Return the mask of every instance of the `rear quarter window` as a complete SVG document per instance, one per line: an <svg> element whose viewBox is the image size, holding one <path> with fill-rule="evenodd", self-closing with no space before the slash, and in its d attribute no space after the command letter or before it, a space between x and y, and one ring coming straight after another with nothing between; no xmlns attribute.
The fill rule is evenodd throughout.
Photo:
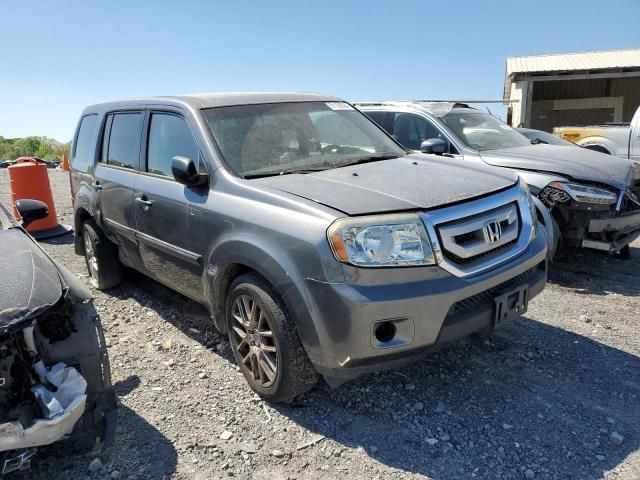
<svg viewBox="0 0 640 480"><path fill-rule="evenodd" d="M76 167L93 163L95 152L95 135L98 122L98 115L93 114L82 117L77 136L74 143L72 161L73 166Z"/></svg>

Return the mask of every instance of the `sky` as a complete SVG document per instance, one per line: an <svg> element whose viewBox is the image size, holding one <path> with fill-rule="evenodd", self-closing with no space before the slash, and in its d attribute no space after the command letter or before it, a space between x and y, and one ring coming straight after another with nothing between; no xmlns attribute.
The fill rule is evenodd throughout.
<svg viewBox="0 0 640 480"><path fill-rule="evenodd" d="M598 0L463 1L375 0L268 1L118 0L101 1L57 0L0 0L0 135L8 138L31 135L46 136L62 141L70 141L82 109L87 105L127 97L225 91L309 91L330 94L352 101L421 98L456 99L501 99L506 57L515 56L631 48L640 48L640 0L605 2Z"/></svg>

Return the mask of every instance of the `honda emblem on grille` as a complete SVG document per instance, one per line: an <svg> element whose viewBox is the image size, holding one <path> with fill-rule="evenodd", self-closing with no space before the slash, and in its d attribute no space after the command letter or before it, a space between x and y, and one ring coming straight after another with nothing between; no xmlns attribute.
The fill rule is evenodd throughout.
<svg viewBox="0 0 640 480"><path fill-rule="evenodd" d="M492 220L486 223L485 224L483 229L486 242L490 244L496 243L501 240L502 234L502 228L499 221Z"/></svg>

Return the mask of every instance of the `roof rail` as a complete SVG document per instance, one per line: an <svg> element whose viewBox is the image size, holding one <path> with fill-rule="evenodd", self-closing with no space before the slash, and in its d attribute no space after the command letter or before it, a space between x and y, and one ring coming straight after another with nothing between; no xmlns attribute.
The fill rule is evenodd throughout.
<svg viewBox="0 0 640 480"><path fill-rule="evenodd" d="M354 102L354 104L371 106L380 105L386 105L398 103L452 103L471 104L475 103L484 104L492 104L519 103L519 100L515 99L511 100L467 100L445 99L414 99L412 100L400 100L378 101L360 101Z"/></svg>
<svg viewBox="0 0 640 480"><path fill-rule="evenodd" d="M436 103L440 102L445 103L454 103L471 104L475 103L486 104L490 104L497 103L495 104L513 103L517 103L520 101L516 99L512 100L482 100L448 99L415 99L413 100L399 100L404 102L425 103Z"/></svg>

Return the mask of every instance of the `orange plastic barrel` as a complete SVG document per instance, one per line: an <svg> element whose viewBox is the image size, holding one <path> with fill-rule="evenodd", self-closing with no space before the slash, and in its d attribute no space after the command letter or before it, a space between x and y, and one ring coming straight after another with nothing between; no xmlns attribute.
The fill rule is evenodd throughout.
<svg viewBox="0 0 640 480"><path fill-rule="evenodd" d="M68 151L65 149L64 148L63 154L63 158L61 166L61 169L64 171L69 171L69 164Z"/></svg>
<svg viewBox="0 0 640 480"><path fill-rule="evenodd" d="M28 157L20 157L8 170L15 219L20 220L20 216L15 206L16 201L22 199L32 199L39 200L47 204L50 213L46 218L34 221L26 228L36 239L48 238L70 232L72 227L66 225L62 225L58 223L54 202L49 180L47 166L44 162Z"/></svg>

